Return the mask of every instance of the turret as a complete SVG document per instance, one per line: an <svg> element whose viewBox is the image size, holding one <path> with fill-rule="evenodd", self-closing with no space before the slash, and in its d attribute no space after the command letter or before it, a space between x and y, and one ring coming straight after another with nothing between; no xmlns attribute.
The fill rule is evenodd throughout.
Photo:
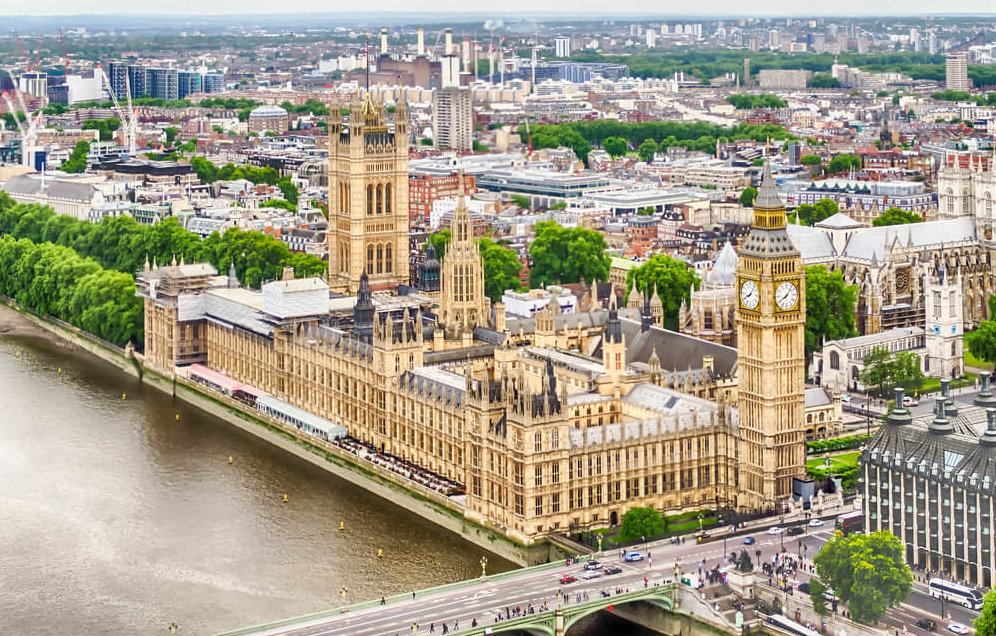
<svg viewBox="0 0 996 636"><path fill-rule="evenodd" d="M375 308L372 302L371 291L367 274L363 272L360 277L360 282L357 294L357 301L354 307L354 329L360 340L367 343L371 343L373 338L373 332Z"/></svg>

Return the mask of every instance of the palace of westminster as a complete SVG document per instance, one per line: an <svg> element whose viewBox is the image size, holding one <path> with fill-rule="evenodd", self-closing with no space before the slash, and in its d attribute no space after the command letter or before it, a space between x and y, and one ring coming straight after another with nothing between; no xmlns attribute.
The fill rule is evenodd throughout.
<svg viewBox="0 0 996 636"><path fill-rule="evenodd" d="M527 544L550 531L587 530L615 524L630 507L650 506L667 513L699 509L775 510L792 497L796 480L805 478L806 424L804 255L811 240L796 240L768 168L758 195L750 234L716 274L732 292L736 350L717 339L703 339L661 328L660 299L627 299L609 283L592 283L574 313L562 314L555 299L532 318L506 319L503 305L485 297L483 264L474 240L466 204L461 200L453 216L452 239L441 264L430 252L411 285L408 266L408 135L404 104L399 102L393 128L382 106L369 100L352 104L348 126L340 118L330 121L329 280L286 277L255 290L240 288L232 271L226 277L205 263L147 267L138 275L138 293L145 298L145 364L166 374L181 374L194 363L345 428L351 437L465 486L465 516ZM971 272L973 256L966 253L960 267ZM913 246L899 240L897 256ZM930 258L919 250L911 258Z"/></svg>

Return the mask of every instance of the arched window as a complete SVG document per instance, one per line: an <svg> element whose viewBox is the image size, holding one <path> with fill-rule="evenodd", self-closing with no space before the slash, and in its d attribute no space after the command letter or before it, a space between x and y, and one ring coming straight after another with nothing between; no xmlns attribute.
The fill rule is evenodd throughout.
<svg viewBox="0 0 996 636"><path fill-rule="evenodd" d="M390 183L389 183L384 186L385 198L385 214L392 214L392 187Z"/></svg>
<svg viewBox="0 0 996 636"><path fill-rule="evenodd" d="M840 357L838 351L830 351L830 368L833 370L839 370L840 366Z"/></svg>
<svg viewBox="0 0 996 636"><path fill-rule="evenodd" d="M957 353L957 343L952 341L951 346L951 355L956 357Z"/></svg>
<svg viewBox="0 0 996 636"><path fill-rule="evenodd" d="M381 244L378 244L376 248L376 272L379 274L383 272L383 248Z"/></svg>
<svg viewBox="0 0 996 636"><path fill-rule="evenodd" d="M992 195L988 190L985 194L984 205L985 213L986 217L991 219L993 210L992 205Z"/></svg>
<svg viewBox="0 0 996 636"><path fill-rule="evenodd" d="M374 188L372 184L367 185L366 210L367 215L373 215L374 197Z"/></svg>
<svg viewBox="0 0 996 636"><path fill-rule="evenodd" d="M947 192L947 212L952 215L954 214L954 193L952 189L948 187Z"/></svg>
<svg viewBox="0 0 996 636"><path fill-rule="evenodd" d="M374 273L374 249L373 244L368 244L367 251L367 267L366 267L368 275Z"/></svg>
<svg viewBox="0 0 996 636"><path fill-rule="evenodd" d="M392 273L393 269L392 246L390 243L387 243L385 249L385 273Z"/></svg>

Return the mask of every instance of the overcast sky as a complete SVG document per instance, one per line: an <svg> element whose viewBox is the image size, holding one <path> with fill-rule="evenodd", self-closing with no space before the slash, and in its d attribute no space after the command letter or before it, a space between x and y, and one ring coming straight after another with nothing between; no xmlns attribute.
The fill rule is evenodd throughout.
<svg viewBox="0 0 996 636"><path fill-rule="evenodd" d="M939 3L934 0L835 0L831 2L801 2L797 0L772 0L744 2L740 0L715 0L700 4L662 0L498 0L494 5L497 17L504 17L516 12L562 13L568 19L579 12L661 14L679 15L699 11L714 15L811 15L814 11L824 15L867 15L959 13L996 13L996 4L991 0L960 0ZM471 3L466 0L386 0L370 3L338 2L327 0L295 0L285 3L275 3L271 0L171 0L167 2L146 0L104 0L97 2L82 0L2 0L0 4L0 15L107 14L211 14L272 13L276 10L293 13L376 10L387 12L395 11L466 12L482 13L487 11L487 3Z"/></svg>

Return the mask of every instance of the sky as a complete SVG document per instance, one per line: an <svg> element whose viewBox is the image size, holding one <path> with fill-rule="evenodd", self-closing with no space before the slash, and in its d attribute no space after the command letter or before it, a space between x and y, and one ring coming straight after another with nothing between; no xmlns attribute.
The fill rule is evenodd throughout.
<svg viewBox="0 0 996 636"><path fill-rule="evenodd" d="M670 0L499 0L495 2L496 18L520 12L539 12L549 14L562 14L566 20L580 13L616 14L703 15L718 16L801 15L897 15L951 13L968 14L996 13L996 4L991 0L958 0L941 4L933 0L838 0L822 3L793 0L713 0L702 4L700 11L687 3ZM326 13L363 11L369 9L383 11L464 13L469 10L475 13L487 12L486 3L471 3L466 0L384 0L369 4L324 0L297 0L284 4L266 0L172 0L104 0L97 2L82 0L3 0L0 4L0 15L151 14L191 15L208 14L273 13L275 9L288 13Z"/></svg>

